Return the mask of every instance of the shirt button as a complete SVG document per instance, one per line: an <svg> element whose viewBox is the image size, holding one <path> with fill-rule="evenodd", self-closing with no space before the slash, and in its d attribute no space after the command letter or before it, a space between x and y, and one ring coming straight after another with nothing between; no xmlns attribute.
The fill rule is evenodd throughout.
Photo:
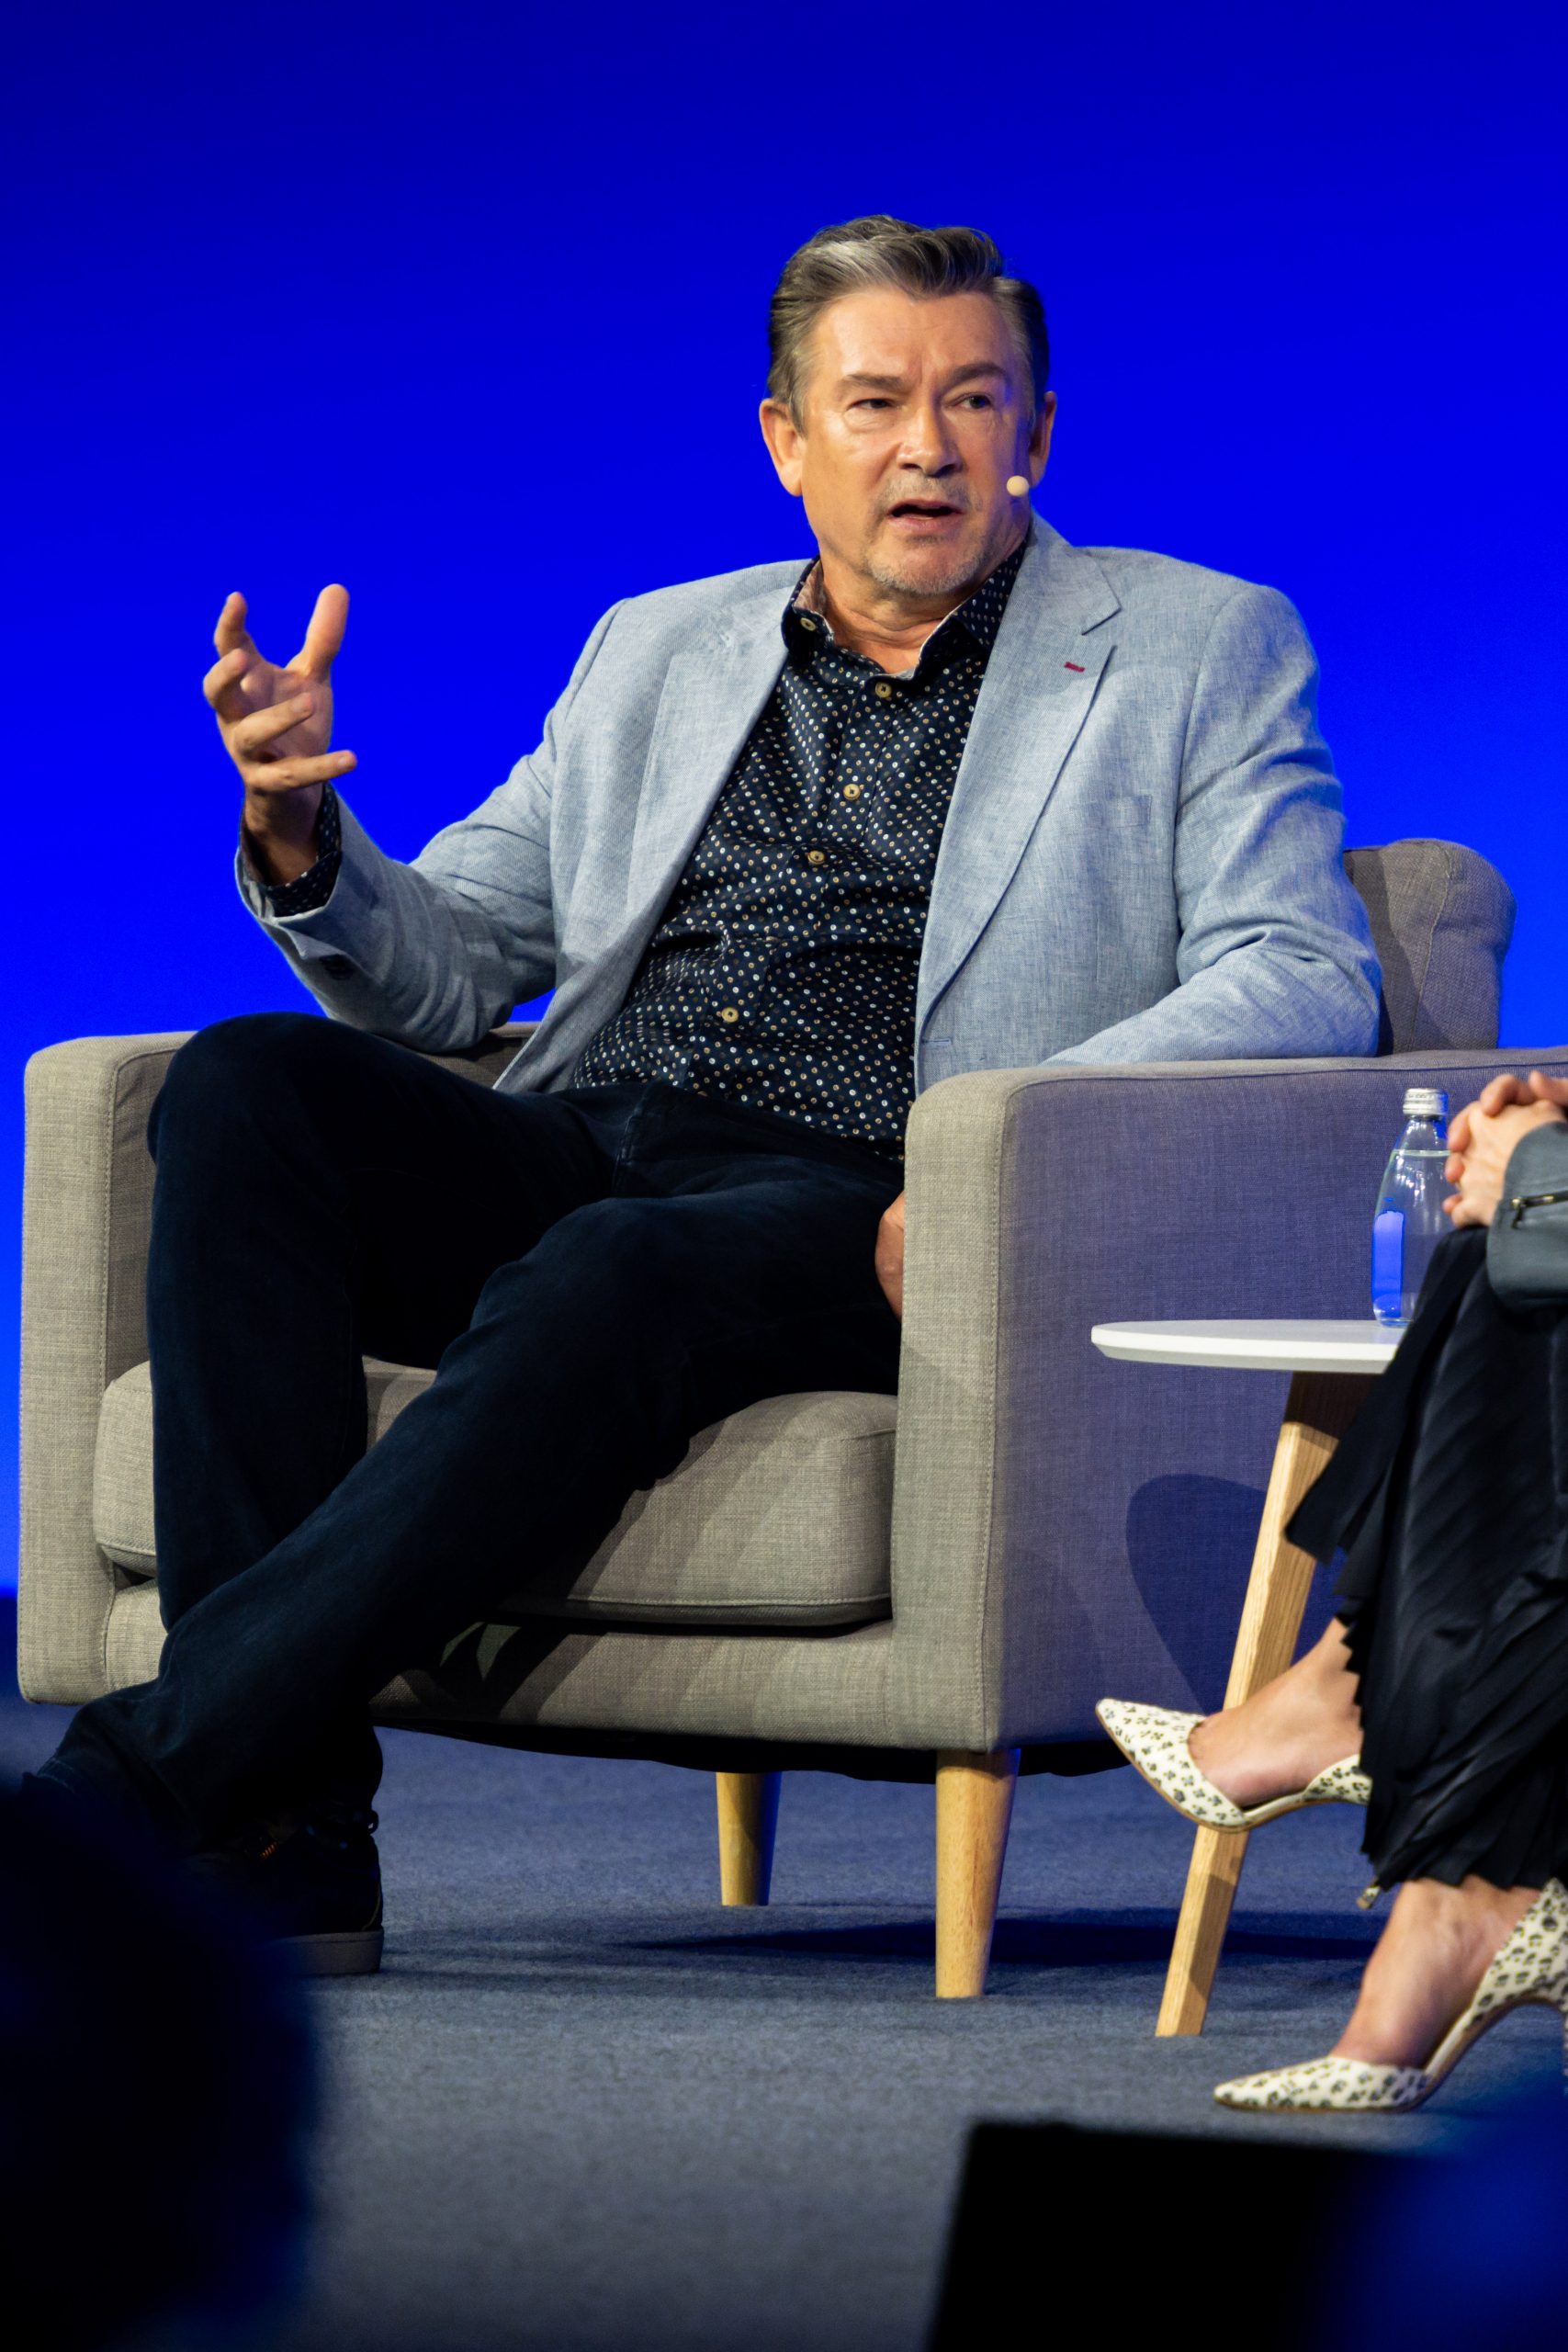
<svg viewBox="0 0 1568 2352"><path fill-rule="evenodd" d="M858 798L863 789L858 784L851 783L842 787L842 797L852 800Z"/></svg>
<svg viewBox="0 0 1568 2352"><path fill-rule="evenodd" d="M727 1006L720 1009L720 1019L727 1023L732 1023L739 1020L739 1009L732 1006Z"/></svg>
<svg viewBox="0 0 1568 2352"><path fill-rule="evenodd" d="M816 619L809 616L803 614L799 616L801 627L809 632L815 632L818 625Z"/></svg>
<svg viewBox="0 0 1568 2352"><path fill-rule="evenodd" d="M812 849L807 853L807 863L818 867L826 862L826 854L819 849Z"/></svg>
<svg viewBox="0 0 1568 2352"><path fill-rule="evenodd" d="M886 700L891 697L893 691L892 687L886 681L881 681L876 684L874 690L876 696L880 699Z"/></svg>

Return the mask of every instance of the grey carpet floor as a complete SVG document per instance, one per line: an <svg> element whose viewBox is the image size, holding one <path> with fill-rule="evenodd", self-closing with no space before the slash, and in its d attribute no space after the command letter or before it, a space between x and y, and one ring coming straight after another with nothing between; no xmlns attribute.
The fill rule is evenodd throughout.
<svg viewBox="0 0 1568 2352"><path fill-rule="evenodd" d="M671 1768L523 1756L405 1734L390 1736L381 1805L389 1913L388 1961L380 1976L311 1990L330 2090L317 2159L320 2209L307 2295L277 2352L915 2352L932 2307L967 2129L978 2118L1052 2118L1178 2134L1289 2135L1420 2153L1463 2141L1556 2064L1554 2019L1527 2011L1483 2042L1433 2106L1406 2120L1249 2121L1215 2108L1208 2093L1222 2075L1326 2049L1341 2024L1376 1923L1359 1913L1358 1817L1344 1807L1286 1819L1255 1840L1208 2030L1199 2041L1156 2042L1151 2031L1190 1833L1130 1771L1021 1786L990 1994L982 2003L936 2005L931 1993L930 1792L801 1774L785 1782L772 1908L728 1915L716 1904L712 1781ZM49 1751L63 1715L0 1704L0 1770L11 1774Z"/></svg>

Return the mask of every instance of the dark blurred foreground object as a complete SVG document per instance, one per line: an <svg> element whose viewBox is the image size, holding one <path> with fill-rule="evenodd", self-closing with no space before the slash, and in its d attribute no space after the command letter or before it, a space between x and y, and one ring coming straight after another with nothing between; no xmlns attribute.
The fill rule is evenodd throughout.
<svg viewBox="0 0 1568 2352"><path fill-rule="evenodd" d="M276 1962L238 1935L217 1908L176 1877L164 1858L66 1804L34 1804L0 1791L0 2312L11 2344L66 2352L86 2347L209 2346L243 2341L286 2302L299 2280L307 2216L303 2158L313 2106L311 2051L299 1992Z"/></svg>
<svg viewBox="0 0 1568 2352"><path fill-rule="evenodd" d="M1097 2335L1145 2345L1196 2334L1268 2352L1536 2352L1562 2337L1568 2307L1568 2104L1558 2092L1466 2122L1459 2149L1399 2155L1323 2143L1313 2120L1272 2118L1270 2137L1175 2137L1083 2130L1066 2124L979 2124L970 2137L930 2352L963 2352L1017 2335L1020 2317L1041 2328L1076 2278L1082 2309L1092 2302Z"/></svg>
<svg viewBox="0 0 1568 2352"><path fill-rule="evenodd" d="M1337 2274L1347 2211L1393 2194L1394 2173L1448 2171L1444 2157L1391 2156L1288 2140L1178 2137L1080 2129L1067 2124L980 2123L971 2134L930 2352L960 2352L1042 2332L1076 2279L1080 2335L1145 2346L1205 2335L1217 2345L1246 2341L1250 2352L1300 2352L1336 2340L1314 2332L1320 2282ZM1407 2340L1396 2334L1384 2337L1383 2352Z"/></svg>
<svg viewBox="0 0 1568 2352"><path fill-rule="evenodd" d="M1439 2163L1400 2164L1390 2175L1386 2196L1344 2218L1337 2263L1342 2288L1332 2320L1320 2297L1315 2345L1337 2352L1390 2352L1407 2343L1426 2352L1535 2352L1562 2341L1568 2327L1568 2105L1556 2086L1475 2127L1459 2155Z"/></svg>

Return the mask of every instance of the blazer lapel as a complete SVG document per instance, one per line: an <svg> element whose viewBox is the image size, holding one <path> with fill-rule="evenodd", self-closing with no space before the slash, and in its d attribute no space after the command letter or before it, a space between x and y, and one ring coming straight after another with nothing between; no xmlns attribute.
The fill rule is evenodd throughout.
<svg viewBox="0 0 1568 2352"><path fill-rule="evenodd" d="M653 928L782 671L785 651L782 627L783 599L772 582L750 604L701 634L674 656L666 673L639 791L628 873L628 904L623 939L637 937L639 950Z"/></svg>
<svg viewBox="0 0 1568 2352"><path fill-rule="evenodd" d="M1121 606L1100 566L1039 522L1035 538L1020 571L986 672L955 786L935 870L919 983L916 1035L984 930L1010 882L1087 716L1115 639L1105 626Z"/></svg>

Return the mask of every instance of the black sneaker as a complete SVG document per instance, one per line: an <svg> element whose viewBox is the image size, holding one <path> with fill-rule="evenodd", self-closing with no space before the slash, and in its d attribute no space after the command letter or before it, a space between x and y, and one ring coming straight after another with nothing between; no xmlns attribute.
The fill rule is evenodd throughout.
<svg viewBox="0 0 1568 2352"><path fill-rule="evenodd" d="M380 1966L383 1947L382 1900L374 1811L322 1800L297 1816L258 1825L190 1858L186 1871L285 1957L299 1975L320 1977L375 1973Z"/></svg>

